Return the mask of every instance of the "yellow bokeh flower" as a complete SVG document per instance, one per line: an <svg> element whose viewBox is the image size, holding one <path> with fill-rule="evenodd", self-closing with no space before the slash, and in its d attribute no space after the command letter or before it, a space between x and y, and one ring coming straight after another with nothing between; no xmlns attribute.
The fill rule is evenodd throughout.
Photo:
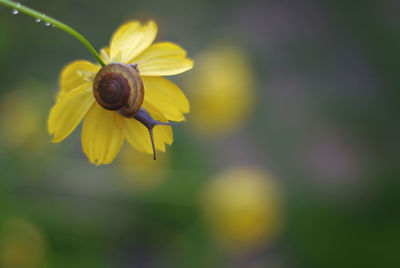
<svg viewBox="0 0 400 268"><path fill-rule="evenodd" d="M0 125L2 142L4 142L9 148L13 148L17 152L24 152L20 155L26 155L27 152L36 152L43 148L47 143L47 138L46 131L42 129L46 121L46 111L42 108L47 106L46 93L43 89L43 84L35 81L25 81L16 88L2 95L0 99ZM29 88L29 90L25 90L24 88Z"/></svg>
<svg viewBox="0 0 400 268"><path fill-rule="evenodd" d="M146 156L146 154L133 149L132 147L126 147L122 150L118 160L118 171L122 174L121 183L121 187L126 190L136 192L148 192L154 189L161 184L167 175L168 175L170 159L170 154L166 153L159 156L155 162L150 158Z"/></svg>
<svg viewBox="0 0 400 268"><path fill-rule="evenodd" d="M263 243L270 241L276 234L279 229L281 222L281 195L278 184L262 171L254 168L242 167L235 167L227 170L213 178L207 184L202 193L202 205L207 222L216 237L220 242L224 248L232 250L245 250Z"/></svg>
<svg viewBox="0 0 400 268"><path fill-rule="evenodd" d="M0 232L0 267L5 268L13 268L17 267L30 268L45 267L46 257L46 242L42 232L37 227L31 223L22 219L16 218L10 218L1 225Z"/></svg>
<svg viewBox="0 0 400 268"><path fill-rule="evenodd" d="M144 124L132 118L125 117L116 111L105 110L96 100L93 93L93 81L101 67L84 60L78 60L69 64L62 70L60 78L60 90L58 94L56 103L51 110L48 120L48 132L53 135L53 142L59 142L66 138L77 126L83 120L82 132L81 137L83 150L91 162L97 165L111 163L119 152L124 140L137 150L146 153L154 153L148 130ZM152 44L157 34L157 26L153 21L143 24L136 21L131 21L119 27L111 39L110 46L101 50L101 57L106 64L119 63L127 64L136 67L144 87L144 98L142 107L158 122L168 122L168 120L178 122L185 120L184 114L189 112L189 102L180 89L172 82L162 77L182 73L192 68L193 62L186 57L186 52L178 45L168 42ZM154 150L165 152L165 144L171 145L173 141L171 126L161 125L154 129Z"/></svg>
<svg viewBox="0 0 400 268"><path fill-rule="evenodd" d="M252 110L255 92L254 87L255 82L254 73L249 57L244 50L238 47L222 43L214 45L210 48L205 50L196 57L197 68L189 75L185 78L186 88L190 89L189 94L189 98L192 104L191 119L191 125L195 133L206 137L221 136L234 131L244 123Z"/></svg>

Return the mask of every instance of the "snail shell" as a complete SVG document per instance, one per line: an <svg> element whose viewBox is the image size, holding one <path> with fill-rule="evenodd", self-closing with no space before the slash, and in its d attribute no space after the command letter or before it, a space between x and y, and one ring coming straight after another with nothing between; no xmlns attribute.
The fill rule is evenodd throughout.
<svg viewBox="0 0 400 268"><path fill-rule="evenodd" d="M103 67L95 76L93 84L93 90L96 101L104 108L108 110L117 111L122 115L126 117L132 117L140 108L143 102L144 96L144 87L138 71L135 67L127 64L117 63L112 63Z"/></svg>

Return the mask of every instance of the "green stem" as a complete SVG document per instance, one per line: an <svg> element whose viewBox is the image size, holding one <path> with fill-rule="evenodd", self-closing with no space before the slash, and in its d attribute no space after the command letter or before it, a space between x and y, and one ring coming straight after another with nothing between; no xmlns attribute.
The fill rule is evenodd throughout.
<svg viewBox="0 0 400 268"><path fill-rule="evenodd" d="M49 23L55 27L73 36L81 42L88 49L98 62L101 66L105 66L105 64L96 51L86 38L85 38L75 30L63 23L42 13L36 11L32 9L15 2L8 0L0 0L0 4L2 4L18 11L27 15L31 16L44 22Z"/></svg>

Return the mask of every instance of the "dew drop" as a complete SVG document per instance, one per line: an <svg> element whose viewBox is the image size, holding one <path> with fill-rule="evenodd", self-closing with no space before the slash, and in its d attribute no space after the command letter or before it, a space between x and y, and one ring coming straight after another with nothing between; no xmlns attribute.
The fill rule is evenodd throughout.
<svg viewBox="0 0 400 268"><path fill-rule="evenodd" d="M13 9L12 12L13 15L15 15L19 14L19 11L17 9Z"/></svg>
<svg viewBox="0 0 400 268"><path fill-rule="evenodd" d="M41 19L40 18L36 18L35 21L35 22L40 23L41 21Z"/></svg>
<svg viewBox="0 0 400 268"><path fill-rule="evenodd" d="M22 5L18 2L17 5L18 8Z"/></svg>
<svg viewBox="0 0 400 268"><path fill-rule="evenodd" d="M54 23L53 25L51 25L52 28L56 28L55 27Z"/></svg>
<svg viewBox="0 0 400 268"><path fill-rule="evenodd" d="M51 25L48 21L47 23L46 21L45 26L47 26L47 27Z"/></svg>

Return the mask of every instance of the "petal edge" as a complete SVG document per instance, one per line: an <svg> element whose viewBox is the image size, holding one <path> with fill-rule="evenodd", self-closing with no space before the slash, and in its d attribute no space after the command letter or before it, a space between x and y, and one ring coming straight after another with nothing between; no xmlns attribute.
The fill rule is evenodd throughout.
<svg viewBox="0 0 400 268"><path fill-rule="evenodd" d="M161 43L153 44L144 51L137 57L130 61L130 63L137 63L138 65L139 71L142 76L165 76L179 74L191 69L193 66L193 61L186 57L186 51L182 48L174 43L168 42L163 42Z"/></svg>
<svg viewBox="0 0 400 268"><path fill-rule="evenodd" d="M86 83L74 90L67 94L62 98L58 100L51 110L47 121L48 129L49 133L53 135L52 143L53 142L57 143L65 139L79 124L90 108L94 104L94 99L93 94L91 88L91 83Z"/></svg>
<svg viewBox="0 0 400 268"><path fill-rule="evenodd" d="M83 123L81 139L82 141L82 148L91 163L97 165L110 163L114 160L121 148L123 143L123 137L117 122L117 113L113 111L104 110L99 104L95 103L88 112Z"/></svg>
<svg viewBox="0 0 400 268"><path fill-rule="evenodd" d="M110 60L120 62L126 63L133 58L149 47L154 40L157 34L158 29L156 23L150 20L147 24L142 24L137 21L131 21L124 24L117 29L113 35L110 44Z"/></svg>

